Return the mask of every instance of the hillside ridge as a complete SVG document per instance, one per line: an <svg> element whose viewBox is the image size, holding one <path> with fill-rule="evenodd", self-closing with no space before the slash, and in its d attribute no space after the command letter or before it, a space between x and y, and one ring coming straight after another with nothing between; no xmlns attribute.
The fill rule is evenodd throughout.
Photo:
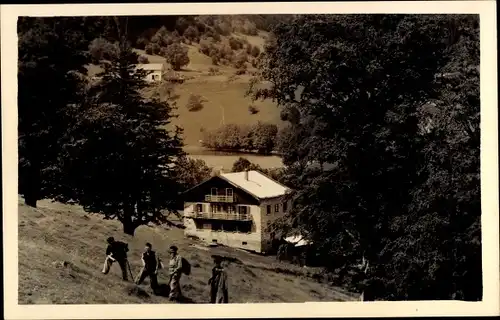
<svg viewBox="0 0 500 320"><path fill-rule="evenodd" d="M84 212L80 206L65 205L47 200L40 201L39 208L27 207L19 197L19 304L57 304L70 303L74 304L105 303L169 303L166 298L153 295L147 281L139 287L120 279L118 266L113 266L110 273L105 276L100 273L105 256L105 238L111 236L129 243L129 260L134 277L140 268L139 256L146 242L151 242L155 251L166 260L168 247L173 244L179 247L181 255L187 258L193 267L191 276L184 276L181 281L183 291L190 303L205 303L209 300L207 281L210 275L212 265L211 254L218 254L227 258L229 278L229 297L231 303L329 301L339 301L354 300L353 296L339 288L315 281L306 275L314 272L313 268L304 268L276 261L274 257L267 257L225 247L208 248L194 240L185 238L181 229L150 226L141 226L133 237L122 234L119 222L114 220L103 220L100 216ZM159 283L166 283L168 277L163 269L159 275Z"/></svg>

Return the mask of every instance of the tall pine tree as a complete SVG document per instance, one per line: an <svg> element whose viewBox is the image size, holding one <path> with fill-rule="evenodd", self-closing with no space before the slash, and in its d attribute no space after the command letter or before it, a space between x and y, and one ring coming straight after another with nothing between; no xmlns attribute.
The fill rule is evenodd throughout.
<svg viewBox="0 0 500 320"><path fill-rule="evenodd" d="M175 180L176 160L183 155L182 149L181 128L172 128L173 108L166 102L162 102L155 97L146 99L142 94L149 84L145 80L147 73L141 69L136 69L138 56L132 49L126 37L127 18L115 18L119 36L119 51L117 57L111 61L102 63L104 70L100 75L100 81L89 90L87 99L80 108L81 117L74 130L69 136L66 167L68 174L65 186L76 191L64 200L74 198L88 211L103 213L108 220L115 218L122 222L124 233L133 235L137 227L144 224L165 221L161 210L174 210L179 187Z"/></svg>

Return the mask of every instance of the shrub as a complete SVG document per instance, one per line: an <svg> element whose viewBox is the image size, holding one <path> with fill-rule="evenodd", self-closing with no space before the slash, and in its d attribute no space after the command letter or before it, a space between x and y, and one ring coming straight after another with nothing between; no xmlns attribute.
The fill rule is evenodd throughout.
<svg viewBox="0 0 500 320"><path fill-rule="evenodd" d="M220 74L220 72L218 68L210 67L208 73L209 71L209 75L214 76Z"/></svg>
<svg viewBox="0 0 500 320"><path fill-rule="evenodd" d="M244 67L242 67L238 69L235 71L236 76L237 75L241 75L246 73L246 68Z"/></svg>
<svg viewBox="0 0 500 320"><path fill-rule="evenodd" d="M200 95L191 94L186 105L186 108L191 112L196 112L202 110L204 106L203 103L206 102Z"/></svg>
<svg viewBox="0 0 500 320"><path fill-rule="evenodd" d="M171 65L174 70L178 71L184 66L188 65L190 61L188 54L188 49L178 43L174 43L166 48L161 54L166 58L166 61Z"/></svg>
<svg viewBox="0 0 500 320"><path fill-rule="evenodd" d="M242 69L245 68L246 70L246 64L248 57L246 53L244 52L240 52L234 59L234 67L238 69Z"/></svg>
<svg viewBox="0 0 500 320"><path fill-rule="evenodd" d="M210 56L211 44L208 40L204 39L202 39L199 43L200 45L199 52L208 56Z"/></svg>
<svg viewBox="0 0 500 320"><path fill-rule="evenodd" d="M243 44L240 39L238 39L234 37L230 37L228 40L229 45L232 50L238 50L243 48Z"/></svg>
<svg viewBox="0 0 500 320"><path fill-rule="evenodd" d="M256 58L260 55L261 51L259 47L257 46L252 46L250 54L254 57Z"/></svg>
<svg viewBox="0 0 500 320"><path fill-rule="evenodd" d="M142 64L147 64L149 63L149 59L145 56L144 55L140 55L138 58L138 62Z"/></svg>
<svg viewBox="0 0 500 320"><path fill-rule="evenodd" d="M221 58L231 61L233 59L234 53L229 44L222 44L219 49L220 54Z"/></svg>
<svg viewBox="0 0 500 320"><path fill-rule="evenodd" d="M251 114L253 115L259 113L260 110L254 105L249 105L248 109Z"/></svg>
<svg viewBox="0 0 500 320"><path fill-rule="evenodd" d="M251 62L250 60L252 67L257 68L258 68L258 62L259 60L255 58L253 59L251 59Z"/></svg>
<svg viewBox="0 0 500 320"><path fill-rule="evenodd" d="M219 65L220 63L220 58L217 56L211 56L212 64L215 65Z"/></svg>

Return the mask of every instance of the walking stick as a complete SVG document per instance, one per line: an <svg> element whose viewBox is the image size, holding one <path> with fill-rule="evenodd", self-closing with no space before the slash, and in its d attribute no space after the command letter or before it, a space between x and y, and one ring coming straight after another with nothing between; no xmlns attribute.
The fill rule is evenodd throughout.
<svg viewBox="0 0 500 320"><path fill-rule="evenodd" d="M127 263L129 271L131 277L131 281L134 282L134 278L131 270L131 267L128 260L127 259Z"/></svg>

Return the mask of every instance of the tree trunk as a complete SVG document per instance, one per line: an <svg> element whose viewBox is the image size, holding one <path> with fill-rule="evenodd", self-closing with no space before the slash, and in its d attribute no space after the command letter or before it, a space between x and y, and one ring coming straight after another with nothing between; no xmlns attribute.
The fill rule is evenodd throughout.
<svg viewBox="0 0 500 320"><path fill-rule="evenodd" d="M124 233L128 235L134 236L135 232L136 227L137 229L137 225L132 219L133 214L134 216L134 208L133 206L129 206L124 209L124 216L122 220L123 230Z"/></svg>
<svg viewBox="0 0 500 320"><path fill-rule="evenodd" d="M123 224L123 232L128 235L134 236L135 232L135 229L138 227L131 221L127 221L129 222L124 221Z"/></svg>
<svg viewBox="0 0 500 320"><path fill-rule="evenodd" d="M372 293L373 291L369 284L367 284L368 276L369 264L369 260L367 260L364 255L362 258L362 265L363 271L362 269L364 283L363 287L364 287L360 296L360 301L374 301L374 298Z"/></svg>
<svg viewBox="0 0 500 320"><path fill-rule="evenodd" d="M22 192L24 196L26 206L27 205L36 208L37 206L37 202L40 198L40 170L39 166L32 164L27 170L26 175L24 175L24 179L27 179L22 183L24 186ZM34 163L35 161L31 162Z"/></svg>

